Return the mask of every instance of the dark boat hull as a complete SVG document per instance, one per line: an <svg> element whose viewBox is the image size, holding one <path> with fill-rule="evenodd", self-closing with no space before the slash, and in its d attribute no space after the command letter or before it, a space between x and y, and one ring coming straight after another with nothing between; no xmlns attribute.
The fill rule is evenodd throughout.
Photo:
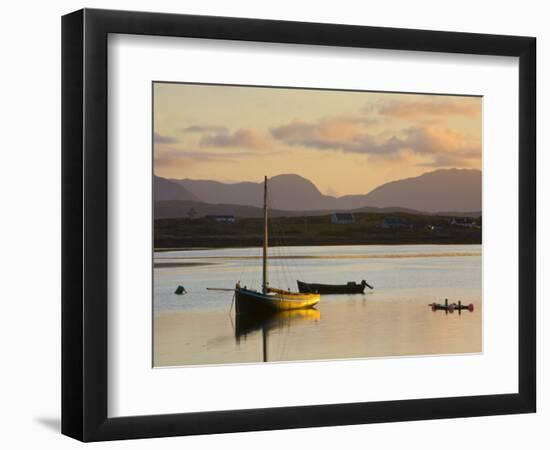
<svg viewBox="0 0 550 450"><path fill-rule="evenodd" d="M360 284L354 282L348 283L344 285L334 285L311 283L307 283L297 280L299 292L304 293L334 294L360 294L364 293L366 285Z"/></svg>
<svg viewBox="0 0 550 450"><path fill-rule="evenodd" d="M244 288L235 288L236 314L245 313L259 313L311 308L320 301L320 295L307 295L314 293L300 294L264 294L256 291L252 291Z"/></svg>

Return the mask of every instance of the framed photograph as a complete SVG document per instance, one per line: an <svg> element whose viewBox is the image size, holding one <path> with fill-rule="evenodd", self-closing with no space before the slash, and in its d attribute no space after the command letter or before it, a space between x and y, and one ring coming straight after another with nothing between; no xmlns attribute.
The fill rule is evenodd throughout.
<svg viewBox="0 0 550 450"><path fill-rule="evenodd" d="M83 441L93 441L536 412L536 403L536 156L536 38L342 25L85 9L62 17L62 174L63 178L62 433Z"/></svg>

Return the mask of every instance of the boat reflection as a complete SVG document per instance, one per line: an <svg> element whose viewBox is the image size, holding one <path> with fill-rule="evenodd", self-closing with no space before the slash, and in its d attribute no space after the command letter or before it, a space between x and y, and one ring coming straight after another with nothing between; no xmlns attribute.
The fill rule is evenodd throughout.
<svg viewBox="0 0 550 450"><path fill-rule="evenodd" d="M271 331L283 329L288 329L295 326L299 326L317 323L320 319L320 311L314 308L268 312L260 314L248 314L246 313L236 314L235 333L235 339L238 344L249 335L261 331L262 335L263 362L268 362L268 336Z"/></svg>

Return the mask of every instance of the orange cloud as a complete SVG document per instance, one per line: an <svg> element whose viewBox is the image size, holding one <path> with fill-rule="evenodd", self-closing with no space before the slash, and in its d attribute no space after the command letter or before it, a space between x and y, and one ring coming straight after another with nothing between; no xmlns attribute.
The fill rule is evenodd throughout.
<svg viewBox="0 0 550 450"><path fill-rule="evenodd" d="M198 151L171 149L162 150L155 148L154 159L154 163L155 171L159 171L163 173L183 171L199 164L217 164L240 163L243 158L254 156L253 153L244 151L238 152L228 152L220 153L204 151Z"/></svg>
<svg viewBox="0 0 550 450"><path fill-rule="evenodd" d="M268 148L270 144L267 139L266 139L255 131L251 129L240 129L233 133L223 132L209 135L201 139L200 144L201 146L212 147L238 147L258 150Z"/></svg>
<svg viewBox="0 0 550 450"><path fill-rule="evenodd" d="M154 143L163 144L176 143L177 139L171 136L163 135L157 132L154 132L153 139Z"/></svg>
<svg viewBox="0 0 550 450"><path fill-rule="evenodd" d="M442 127L428 126L412 127L394 130L388 130L374 135L365 125L358 121L328 118L320 120L316 123L308 123L296 120L288 124L271 129L273 137L291 146L299 146L312 149L339 151L346 153L369 154L379 159L384 158L393 160L408 153L419 156L429 156L427 160L423 158L422 163L436 166L471 165L467 160L479 159L481 155L481 144L479 140L472 138L452 129Z"/></svg>
<svg viewBox="0 0 550 450"><path fill-rule="evenodd" d="M479 143L474 140L455 130L447 128L429 126L427 127L412 127L404 130L406 136L404 143L413 150L418 153L428 153L432 154L443 153L460 153L464 151L470 153L477 149L478 154L480 151Z"/></svg>
<svg viewBox="0 0 550 450"><path fill-rule="evenodd" d="M473 117L478 116L481 112L481 101L477 98L437 98L439 99L420 100L390 101L384 103L378 107L378 113L383 115L404 118L416 118L427 115L430 116L466 116Z"/></svg>
<svg viewBox="0 0 550 450"><path fill-rule="evenodd" d="M208 132L223 133L227 132L227 128L223 126L217 125L192 125L194 126L189 126L180 130L186 133L203 133Z"/></svg>
<svg viewBox="0 0 550 450"><path fill-rule="evenodd" d="M348 139L362 132L365 132L370 125L374 125L378 122L376 119L354 115L344 115L340 116L337 116L325 118L319 121L318 126L318 131L320 136L327 139L339 140L344 139Z"/></svg>
<svg viewBox="0 0 550 450"><path fill-rule="evenodd" d="M287 124L272 128L271 133L274 138L284 142L288 145L295 146L301 146L322 149L340 149L355 152L352 148L355 142L363 138L368 139L367 133L373 124L377 124L377 119L358 115L343 115L339 116L331 116L321 119L315 123L311 123L296 119Z"/></svg>

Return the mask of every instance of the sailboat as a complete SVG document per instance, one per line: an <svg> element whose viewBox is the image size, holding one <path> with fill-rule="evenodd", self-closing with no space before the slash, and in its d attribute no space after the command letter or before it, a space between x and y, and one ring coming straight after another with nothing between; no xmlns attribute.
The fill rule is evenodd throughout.
<svg viewBox="0 0 550 450"><path fill-rule="evenodd" d="M268 182L267 176L264 179L264 192L263 221L264 225L263 248L263 254L262 263L263 263L261 291L252 290L237 283L235 287L235 305L237 314L246 313L261 313L302 309L311 308L317 304L320 300L320 293L302 293L270 287L268 279L268 206L267 202Z"/></svg>

